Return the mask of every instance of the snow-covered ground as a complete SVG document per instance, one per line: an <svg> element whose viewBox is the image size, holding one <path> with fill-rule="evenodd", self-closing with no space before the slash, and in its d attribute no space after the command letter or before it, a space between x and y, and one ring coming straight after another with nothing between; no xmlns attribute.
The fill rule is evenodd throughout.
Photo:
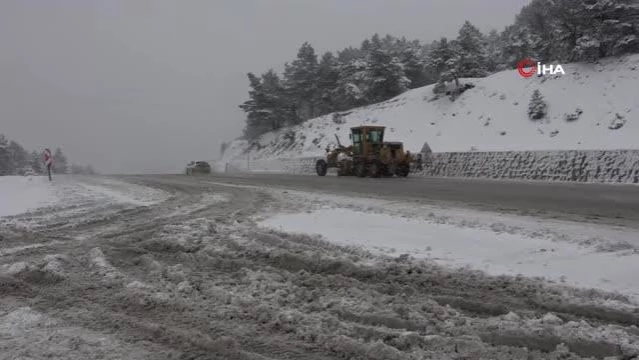
<svg viewBox="0 0 639 360"><path fill-rule="evenodd" d="M94 358L158 359L163 358L266 359L328 359L415 360L419 359L572 360L609 356L631 359L639 355L638 307L633 298L635 265L626 263L627 277L620 273L618 261L636 261L637 237L623 229L521 217L506 217L492 213L377 199L359 199L208 181L204 177L148 176L123 181L100 177L65 178L55 184L57 203L0 219L0 358L19 359L65 358L70 360ZM619 294L602 292L623 286L629 287ZM577 252L592 263L587 270ZM551 283L535 276L560 277ZM580 278L568 264L584 272ZM570 287L595 285L595 290Z"/></svg>
<svg viewBox="0 0 639 360"><path fill-rule="evenodd" d="M54 204L60 200L56 192L54 184L48 182L48 177L40 176L0 176L0 217L14 215L18 214L41 207Z"/></svg>
<svg viewBox="0 0 639 360"><path fill-rule="evenodd" d="M334 134L338 135L343 143L349 143L349 127L367 124L387 126L386 140L402 140L410 151L420 151L426 141L434 152L558 150L590 150L637 149L639 102L636 91L639 80L639 54L617 58L609 58L595 64L570 63L564 65L565 75L522 78L515 70L501 72L485 78L462 80L475 86L453 102L446 96L436 97L432 90L433 85L409 91L385 102L343 112L340 123L334 122L332 114L310 120L300 125L265 134L257 140L260 148L255 147L249 154L251 160L321 156L328 144L336 142ZM535 122L529 119L527 113L529 102L534 89L539 89L548 105L548 117ZM223 162L246 161L247 142L236 139L225 152ZM566 119L572 115L577 117L570 122Z"/></svg>
<svg viewBox="0 0 639 360"><path fill-rule="evenodd" d="M24 227L35 226L43 222L45 218L49 221L56 221L53 219L66 218L68 222L71 216L93 213L97 214L104 213L105 209L112 208L116 211L121 208L133 208L143 206L150 206L168 199L168 193L151 188L128 183L108 178L92 177L58 176L51 182L44 176L1 176L0 181L0 224L10 224L14 226ZM22 216L26 213L31 216Z"/></svg>
<svg viewBox="0 0 639 360"><path fill-rule="evenodd" d="M105 201L110 202L135 205L140 206L149 206L165 200L168 195L164 192L150 188L127 183L110 179L102 179L98 182L88 183L79 183L78 185L83 188L87 196L95 198L103 198Z"/></svg>
<svg viewBox="0 0 639 360"><path fill-rule="evenodd" d="M382 200L319 196L307 193L289 192L301 204L306 204L306 211L272 215L261 220L260 225L286 232L316 234L331 242L344 246L361 248L374 253L396 257L404 255L418 259L428 259L445 266L480 270L492 275L540 277L553 282L586 288L594 288L619 293L639 300L639 236L636 231L574 222L541 220L531 217L498 214L471 210L396 203Z"/></svg>

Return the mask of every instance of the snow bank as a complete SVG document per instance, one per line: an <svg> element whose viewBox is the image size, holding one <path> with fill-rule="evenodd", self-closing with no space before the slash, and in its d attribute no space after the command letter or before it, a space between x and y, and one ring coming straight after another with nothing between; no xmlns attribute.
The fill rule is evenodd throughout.
<svg viewBox="0 0 639 360"><path fill-rule="evenodd" d="M319 235L331 242L348 247L362 248L375 254L397 257L406 256L434 261L438 264L454 268L467 268L483 271L491 275L541 277L554 282L585 288L596 288L629 296L639 301L639 278L633 275L639 271L639 243L634 232L593 225L568 222L539 221L534 218L500 215L496 218L494 214L458 209L440 209L407 204L399 205L380 200L376 201L345 198L317 199L310 194L292 192L288 195L307 205L307 211L272 215L255 219L260 226L287 232Z"/></svg>
<svg viewBox="0 0 639 360"><path fill-rule="evenodd" d="M49 182L47 177L41 176L30 176L26 177L12 176L0 176L0 217L20 214L41 207L52 205L59 201L54 185Z"/></svg>

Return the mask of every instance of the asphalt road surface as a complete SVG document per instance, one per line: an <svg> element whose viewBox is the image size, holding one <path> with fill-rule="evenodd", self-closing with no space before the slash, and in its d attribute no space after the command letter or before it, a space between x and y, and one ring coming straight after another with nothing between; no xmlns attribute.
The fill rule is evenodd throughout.
<svg viewBox="0 0 639 360"><path fill-rule="evenodd" d="M582 221L639 228L639 186L632 185L534 182L518 181L506 181L448 178L383 178L379 179L331 176L330 174L324 177L283 174L243 174L237 175L216 174L209 176L164 175L142 176L146 180L152 181L201 182L214 182L243 185L279 187L285 189L320 192L361 197L371 197L462 206L485 210L522 215L531 215L543 218Z"/></svg>

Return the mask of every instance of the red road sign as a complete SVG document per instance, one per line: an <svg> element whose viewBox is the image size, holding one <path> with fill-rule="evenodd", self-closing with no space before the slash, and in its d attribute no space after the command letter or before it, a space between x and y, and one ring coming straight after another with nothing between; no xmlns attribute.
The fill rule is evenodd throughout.
<svg viewBox="0 0 639 360"><path fill-rule="evenodd" d="M46 165L49 166L52 164L52 155L50 149L45 149L43 153L44 159Z"/></svg>

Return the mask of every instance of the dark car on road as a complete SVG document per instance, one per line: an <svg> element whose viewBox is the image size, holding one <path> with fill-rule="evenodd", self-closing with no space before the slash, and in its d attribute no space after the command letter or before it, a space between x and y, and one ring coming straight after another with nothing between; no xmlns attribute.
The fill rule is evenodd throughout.
<svg viewBox="0 0 639 360"><path fill-rule="evenodd" d="M185 171L186 175L203 174L210 174L211 172L211 168L210 164L204 161L191 161L187 166Z"/></svg>

